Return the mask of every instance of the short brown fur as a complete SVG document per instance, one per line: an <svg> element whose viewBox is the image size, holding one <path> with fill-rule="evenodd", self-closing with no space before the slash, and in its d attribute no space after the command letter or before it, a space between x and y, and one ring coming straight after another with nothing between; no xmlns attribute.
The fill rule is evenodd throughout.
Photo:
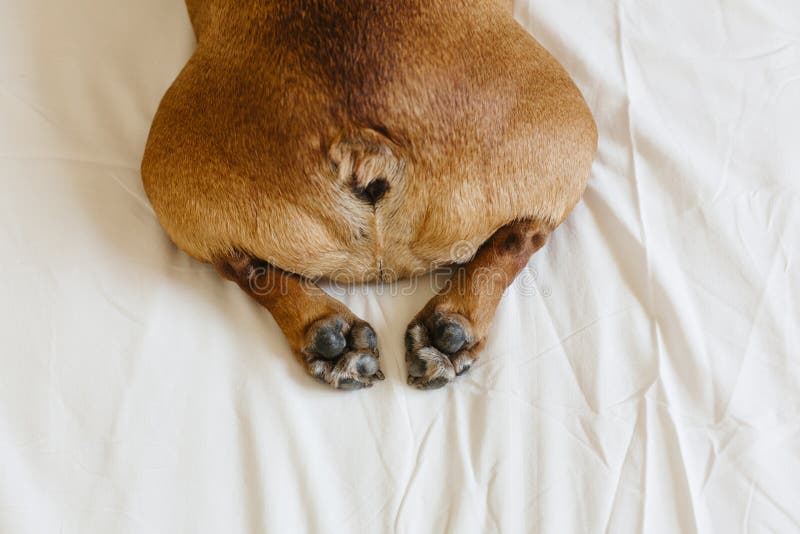
<svg viewBox="0 0 800 534"><path fill-rule="evenodd" d="M572 210L585 189L598 138L594 121L580 93L561 66L513 20L508 0L394 0L388 3L365 0L186 0L198 40L198 48L164 98L155 117L142 166L144 187L165 230L180 248L201 261L213 263L247 289L247 269L228 270L230 264L266 262L278 272L355 282L388 281L419 274L444 264L467 263L516 275L531 255ZM323 317L348 311L313 294L303 306L277 295L268 306L298 354L310 326ZM478 339L483 340L502 290L490 287L491 298L440 296L430 305L458 313L470 321Z"/></svg>

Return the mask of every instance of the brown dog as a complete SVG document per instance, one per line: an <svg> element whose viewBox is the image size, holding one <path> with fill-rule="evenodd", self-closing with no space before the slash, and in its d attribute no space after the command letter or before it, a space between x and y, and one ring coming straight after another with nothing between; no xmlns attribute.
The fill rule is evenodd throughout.
<svg viewBox="0 0 800 534"><path fill-rule="evenodd" d="M470 368L482 346L501 294L577 203L585 189L597 142L595 123L580 93L561 66L513 20L508 0L186 0L198 41L197 50L163 99L153 123L142 166L143 184L163 227L177 246L201 261L211 263L270 311L310 374L340 389L357 389L382 378L374 330L311 281L321 277L350 282L385 281L416 275L441 265L463 264L446 291L434 297L409 326L406 338L409 382L421 388L439 388Z"/></svg>

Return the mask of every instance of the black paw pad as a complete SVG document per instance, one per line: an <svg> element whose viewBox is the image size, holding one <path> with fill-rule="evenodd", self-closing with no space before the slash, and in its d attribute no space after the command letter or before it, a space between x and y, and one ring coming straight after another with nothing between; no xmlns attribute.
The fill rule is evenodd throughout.
<svg viewBox="0 0 800 534"><path fill-rule="evenodd" d="M461 325L457 323L449 321L446 319L436 324L433 334L433 342L435 347L446 354L455 354L465 346L468 341L468 337Z"/></svg>
<svg viewBox="0 0 800 534"><path fill-rule="evenodd" d="M346 347L346 340L340 328L336 328L336 324L319 328L314 335L311 349L322 358L330 360L335 359L340 356Z"/></svg>
<svg viewBox="0 0 800 534"><path fill-rule="evenodd" d="M372 376L377 373L379 368L377 360L373 356L369 355L362 355L356 364L356 370L360 375L365 376Z"/></svg>

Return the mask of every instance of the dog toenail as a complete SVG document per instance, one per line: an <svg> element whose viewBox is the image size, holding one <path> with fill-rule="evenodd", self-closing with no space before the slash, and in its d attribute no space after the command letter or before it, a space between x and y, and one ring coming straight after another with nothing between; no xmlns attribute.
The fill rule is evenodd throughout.
<svg viewBox="0 0 800 534"><path fill-rule="evenodd" d="M445 377L440 377L430 381L426 383L420 384L420 387L424 389L437 389L442 387L448 384L449 380Z"/></svg>
<svg viewBox="0 0 800 534"><path fill-rule="evenodd" d="M339 381L337 385L338 388L344 390L355 390L364 387L364 384L353 379L349 378L344 378Z"/></svg>
<svg viewBox="0 0 800 534"><path fill-rule="evenodd" d="M448 322L443 322L436 326L434 336L434 345L440 350L448 354L453 354L462 349L466 342L466 336L462 327L456 323Z"/></svg>
<svg viewBox="0 0 800 534"><path fill-rule="evenodd" d="M315 334L312 349L321 357L328 360L335 359L343 352L346 346L346 341L343 334L339 331L326 328L322 328Z"/></svg>
<svg viewBox="0 0 800 534"><path fill-rule="evenodd" d="M455 374L458 376L460 376L464 374L471 369L472 365L471 363L466 363L468 364L463 364L463 365L460 370Z"/></svg>

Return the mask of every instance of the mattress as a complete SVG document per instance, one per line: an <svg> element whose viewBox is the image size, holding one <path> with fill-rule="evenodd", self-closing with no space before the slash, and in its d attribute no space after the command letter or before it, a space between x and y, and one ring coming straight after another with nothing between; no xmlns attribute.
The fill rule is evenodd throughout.
<svg viewBox="0 0 800 534"><path fill-rule="evenodd" d="M402 340L405 326L435 291L435 279L421 279L411 290L379 286L329 291L377 328L386 381L369 390L342 394L317 384L304 374L271 316L211 269L179 252L163 234L143 191L138 168L150 123L160 98L193 50L194 37L182 1L0 0L0 524L1 533L428 533L715 533L800 532L800 286L798 250L800 243L800 3L795 0L612 0L517 1L515 16L570 71L599 123L599 149L585 198L504 296L483 355L471 372L446 389L424 392L407 387Z"/></svg>

